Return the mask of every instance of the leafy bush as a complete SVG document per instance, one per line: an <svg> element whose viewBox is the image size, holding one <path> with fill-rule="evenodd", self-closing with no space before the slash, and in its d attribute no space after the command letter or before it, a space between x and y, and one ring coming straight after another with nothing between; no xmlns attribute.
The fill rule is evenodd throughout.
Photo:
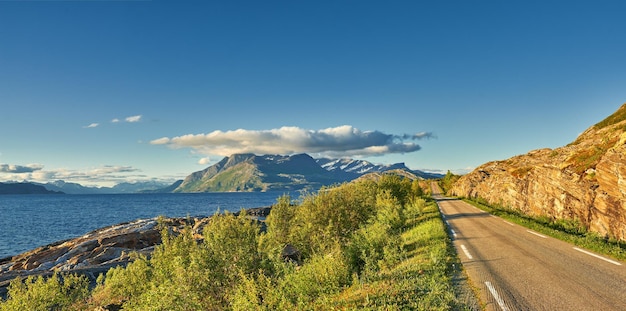
<svg viewBox="0 0 626 311"><path fill-rule="evenodd" d="M8 299L3 302L0 299L0 311L40 310L44 311L53 310L70 310L75 308L71 307L87 297L89 293L88 288L89 283L86 277L70 274L61 276L55 272L50 278L45 278L41 276L35 277L31 276L25 279L18 278L11 281L8 289L9 293Z"/></svg>
<svg viewBox="0 0 626 311"><path fill-rule="evenodd" d="M376 185L372 180L345 184L332 189L328 188L321 189L317 194L306 194L301 197L299 205L293 209L286 207L282 203L276 214L273 209L267 220L268 224L268 238L290 243L301 251L303 258L308 258L316 253L325 252L333 248L335 244L345 245L351 234L375 214ZM289 222L284 218L290 218Z"/></svg>
<svg viewBox="0 0 626 311"><path fill-rule="evenodd" d="M102 305L113 303L122 304L125 310L186 310L223 309L229 304L227 296L236 285L238 275L255 273L259 268L260 256L257 251L259 232L259 225L246 217L244 212L238 218L229 213L222 215L215 215L204 229L204 240L198 243L188 226L180 234L175 235L165 229L162 234L163 244L157 247L151 259L139 258L127 267L110 270L104 282L96 290L97 304Z"/></svg>
<svg viewBox="0 0 626 311"><path fill-rule="evenodd" d="M384 190L378 193L376 203L376 221L380 223L387 228L388 231L393 232L397 232L405 226L405 220L404 209L397 197L393 196L393 194L387 190Z"/></svg>
<svg viewBox="0 0 626 311"><path fill-rule="evenodd" d="M376 274L380 268L379 262L384 258L384 253L385 247L388 242L390 237L387 229L382 223L374 223L355 232L351 241L347 246L346 253L352 270L365 279L372 275Z"/></svg>
<svg viewBox="0 0 626 311"><path fill-rule="evenodd" d="M377 184L379 192L389 192L390 196L395 198L401 207L404 207L410 198L413 191L418 192L422 190L420 189L414 188L414 184L410 180L394 174L384 174L380 179Z"/></svg>
<svg viewBox="0 0 626 311"><path fill-rule="evenodd" d="M344 259L342 253L336 251L323 255L317 255L313 257L299 269L295 270L288 274L279 282L275 292L271 293L276 297L281 297L279 305L274 307L281 307L282 310L286 306L291 306L285 309L301 309L321 297L336 293L351 281L349 271Z"/></svg>

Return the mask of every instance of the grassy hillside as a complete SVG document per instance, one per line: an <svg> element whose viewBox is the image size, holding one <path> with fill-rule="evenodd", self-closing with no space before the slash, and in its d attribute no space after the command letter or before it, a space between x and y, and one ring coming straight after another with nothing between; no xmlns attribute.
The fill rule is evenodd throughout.
<svg viewBox="0 0 626 311"><path fill-rule="evenodd" d="M209 179L204 179L196 185L196 189L189 189L189 191L206 191L207 188L213 191L261 191L266 189L257 170L252 164L244 162L232 167L228 168L219 174Z"/></svg>
<svg viewBox="0 0 626 311"><path fill-rule="evenodd" d="M461 310L469 308L455 298L451 265L458 262L434 201L420 195L423 191L413 183L396 175L385 175L377 181L365 180L302 196L296 202L289 197L279 198L267 220L267 232L261 232L259 224L243 215L236 217L230 214L216 216L202 231L201 240L191 228L186 228L178 235L167 229L163 230L163 244L157 248L151 258L140 257L126 267L110 270L95 289L89 290L79 277L18 280L12 283L8 300L0 302L0 310L49 309L78 310L116 307L125 310L426 310ZM281 254L286 244L296 249L295 255L286 260Z"/></svg>
<svg viewBox="0 0 626 311"><path fill-rule="evenodd" d="M622 106L617 110L617 111L610 116L606 118L598 123L594 125L594 128L598 130L621 122L626 120L626 104Z"/></svg>

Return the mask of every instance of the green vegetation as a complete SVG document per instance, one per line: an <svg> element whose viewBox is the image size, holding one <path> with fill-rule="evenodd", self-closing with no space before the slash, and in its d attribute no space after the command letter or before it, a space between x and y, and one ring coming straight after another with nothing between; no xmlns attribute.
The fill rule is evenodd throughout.
<svg viewBox="0 0 626 311"><path fill-rule="evenodd" d="M456 175L449 171L448 171L446 175L441 179L439 181L439 185L444 193L447 193L461 176L460 175Z"/></svg>
<svg viewBox="0 0 626 311"><path fill-rule="evenodd" d="M625 120L626 120L626 105L621 107L615 112L615 113L596 124L595 123L594 128L599 129L600 129L616 124Z"/></svg>
<svg viewBox="0 0 626 311"><path fill-rule="evenodd" d="M296 201L287 196L279 198L266 222L267 230L262 233L260 224L243 214L237 216L227 213L214 216L204 229L200 240L188 226L177 234L164 226L162 233L163 243L157 247L150 258L139 256L125 268L115 268L99 279L96 288L90 291L84 278L73 276L29 279L13 281L9 290L9 299L0 302L0 310L92 310L100 307L115 306L127 310L420 310L461 310L467 308L455 298L452 282L452 264L458 262L434 201L422 196L424 192L419 183L393 175L384 175L376 181L365 180L322 189L316 194L306 194ZM298 250L297 256L286 258L281 254L287 243Z"/></svg>
<svg viewBox="0 0 626 311"><path fill-rule="evenodd" d="M483 200L479 199L465 199L463 200L475 206L492 214L516 223L533 230L576 245L593 251L613 257L620 260L626 260L626 243L613 239L601 237L594 233L588 231L580 221L575 219L552 219L546 216L531 216L524 214L520 211L505 207L489 204Z"/></svg>
<svg viewBox="0 0 626 311"><path fill-rule="evenodd" d="M60 310L80 310L76 303L86 298L89 294L88 287L88 281L86 277L71 275L65 275L62 277L56 273L46 279L42 277L29 277L25 279L14 279L9 286L9 298L5 301L0 300L0 311L19 311L26 310L37 311Z"/></svg>
<svg viewBox="0 0 626 311"><path fill-rule="evenodd" d="M600 161L603 155L612 147L618 142L620 136L615 136L611 138L605 137L602 141L595 145L585 149L583 149L571 156L569 161L573 163L572 170L581 176L585 171L591 168L595 168Z"/></svg>

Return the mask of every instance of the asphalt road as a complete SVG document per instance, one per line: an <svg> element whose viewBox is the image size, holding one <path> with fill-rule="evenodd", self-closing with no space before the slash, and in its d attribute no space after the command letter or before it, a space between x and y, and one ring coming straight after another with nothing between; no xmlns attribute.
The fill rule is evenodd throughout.
<svg viewBox="0 0 626 311"><path fill-rule="evenodd" d="M626 263L590 252L553 238L542 235L484 212L460 200L445 198L439 194L435 195L462 263L472 285L479 290L479 297L486 310L626 310Z"/></svg>

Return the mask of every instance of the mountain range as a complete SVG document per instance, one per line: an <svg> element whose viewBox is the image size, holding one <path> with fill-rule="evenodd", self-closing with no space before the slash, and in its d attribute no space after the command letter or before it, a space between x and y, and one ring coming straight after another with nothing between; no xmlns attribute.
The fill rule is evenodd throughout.
<svg viewBox="0 0 626 311"><path fill-rule="evenodd" d="M415 170L410 170L402 163L390 165L376 165L367 161L350 159L314 159L309 154L280 155L234 154L207 168L189 175L173 192L203 192L226 191L274 191L315 190L321 187L353 180L369 173L377 173L394 170L400 170L409 172L419 178L437 178L442 176Z"/></svg>
<svg viewBox="0 0 626 311"><path fill-rule="evenodd" d="M12 182L0 185L0 193L12 193L16 194L33 193L97 194L152 193L210 192L315 190L323 186L331 185L353 180L368 174L395 171L410 178L419 178L428 179L441 177L443 175L408 169L403 162L389 165L375 164L367 161L344 158L340 159L321 158L315 159L307 154L285 155L270 155L234 154L203 170L192 173L183 180L179 180L172 184L157 181L137 182L132 183L126 182L118 184L112 187L91 187L61 180L45 183Z"/></svg>
<svg viewBox="0 0 626 311"><path fill-rule="evenodd" d="M163 189L171 185L169 183L157 181L135 182L131 183L127 182L120 183L112 187L92 187L86 186L76 183L67 182L60 180L43 184L35 184L41 186L50 191L61 192L68 194L123 194L128 193L159 192L165 192L160 190Z"/></svg>

